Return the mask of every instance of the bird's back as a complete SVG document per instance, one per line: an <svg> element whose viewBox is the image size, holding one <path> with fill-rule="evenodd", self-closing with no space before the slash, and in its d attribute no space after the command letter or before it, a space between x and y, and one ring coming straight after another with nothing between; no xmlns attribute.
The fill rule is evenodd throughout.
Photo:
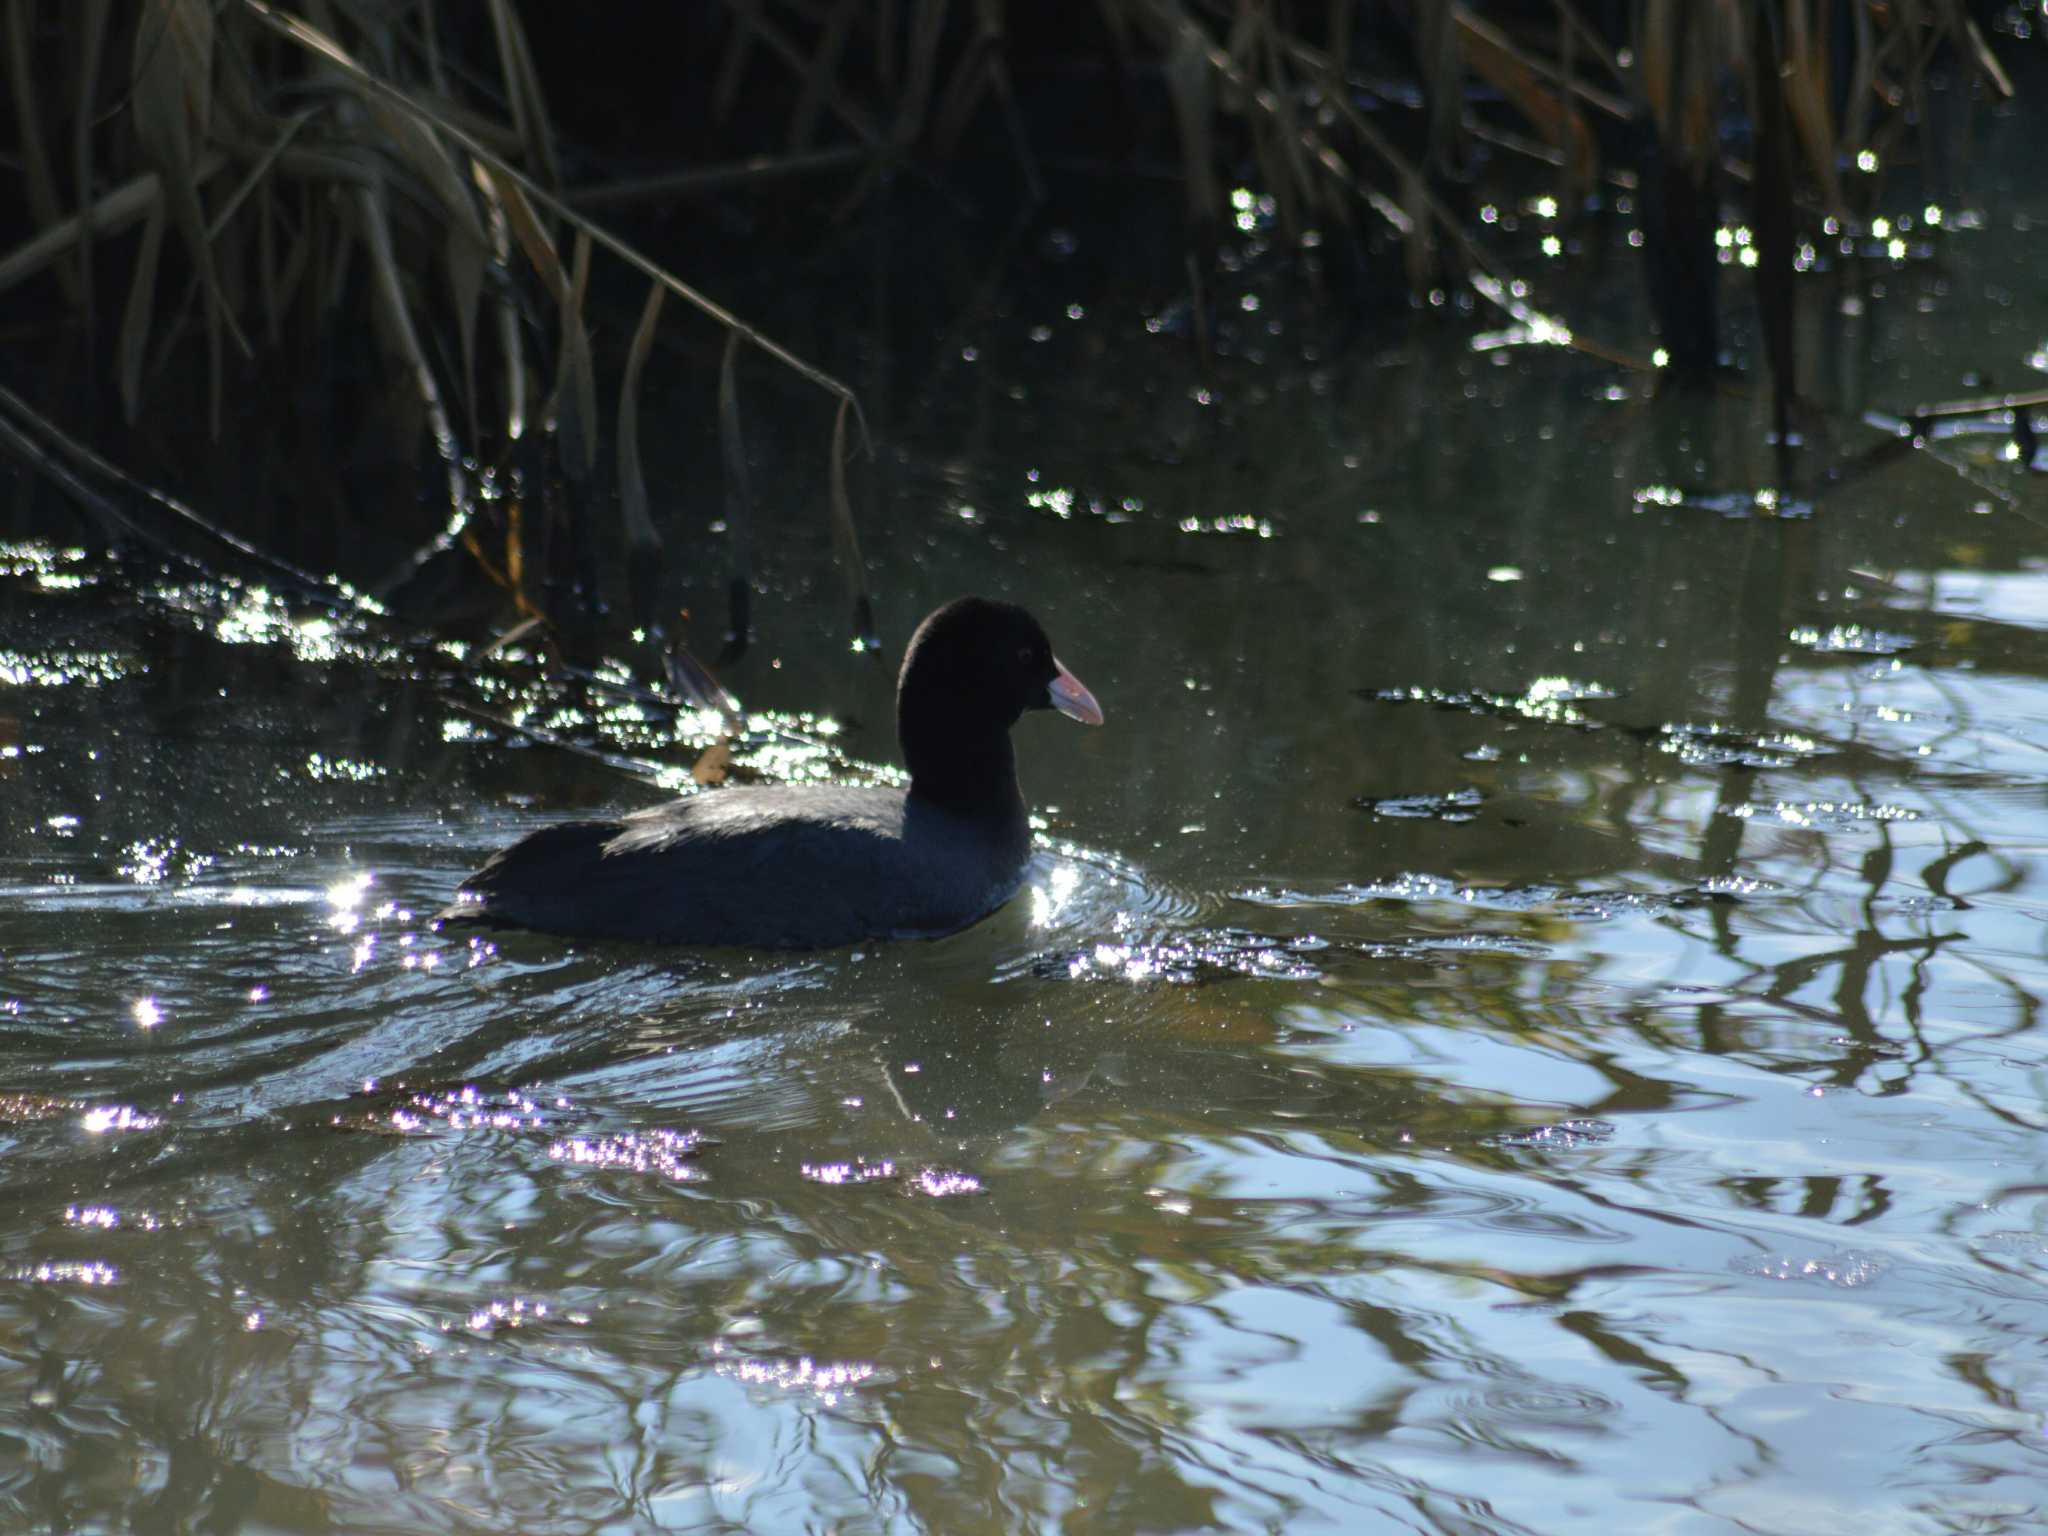
<svg viewBox="0 0 2048 1536"><path fill-rule="evenodd" d="M572 936L618 937L655 942L758 947L828 947L878 937L936 935L966 927L1009 898L1020 881L1030 846L1021 803L1001 824L960 818L924 805L897 789L781 786L708 791L614 820L565 823L543 829L500 853L464 884L445 918L522 926Z"/></svg>

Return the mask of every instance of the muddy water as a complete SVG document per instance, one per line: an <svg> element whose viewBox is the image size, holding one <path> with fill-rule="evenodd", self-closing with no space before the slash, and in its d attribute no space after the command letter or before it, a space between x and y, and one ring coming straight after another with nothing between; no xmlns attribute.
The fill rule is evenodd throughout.
<svg viewBox="0 0 2048 1536"><path fill-rule="evenodd" d="M2039 494L1995 434L1959 435L1832 486L1813 472L1882 440L1858 415L1962 393L1973 368L2027 377L2017 193L1993 187L1927 251L1815 283L1803 336L1822 414L1788 493L1752 391L1676 396L1556 348L1474 347L1475 322L1395 321L1342 333L1253 251L1217 292L1219 357L1204 371L1173 303L1103 289L1050 234L901 386L868 538L893 643L933 601L975 587L1029 601L1110 716L1098 733L1031 718L1018 748L1044 837L1026 894L959 937L814 955L672 952L435 932L426 917L489 850L549 815L646 803L713 740L712 722L348 607L307 603L175 564L113 563L37 537L0 553L0 1517L6 1529L267 1530L2034 1530L2048 1484L2048 1057L2036 1019L2048 982L2048 585ZM846 654L824 535L791 491L752 654L728 678L756 713L733 755L739 777L856 776L890 760L888 664ZM1573 238L1624 268L1626 216L1610 211Z"/></svg>

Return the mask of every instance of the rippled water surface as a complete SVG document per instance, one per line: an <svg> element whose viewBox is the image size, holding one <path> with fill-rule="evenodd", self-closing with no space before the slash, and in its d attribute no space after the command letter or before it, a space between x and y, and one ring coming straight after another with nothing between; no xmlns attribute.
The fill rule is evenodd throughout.
<svg viewBox="0 0 2048 1536"><path fill-rule="evenodd" d="M1088 288L1063 237L962 318L892 424L869 553L893 645L930 603L973 586L1028 600L1110 715L1099 733L1033 716L1017 736L1043 839L1026 894L965 935L814 955L678 952L436 932L428 916L487 852L545 817L654 799L634 773L684 782L718 722L360 610L281 597L226 575L20 538L0 565L0 1529L187 1530L2016 1531L2048 1523L2048 1052L2037 1018L2048 983L2048 503L2022 467L1938 444L1784 505L1751 374L1713 396L1665 395L1560 349L1473 349L1469 322L1379 320L1375 343L1325 332L1287 279L1250 259L1223 293L1218 370L1201 377L1170 301ZM1881 439L1858 415L1960 393L1972 368L2020 368L2043 328L2010 305L2030 251L2003 231L2027 190L1993 189L1936 256L1814 281L1804 339L1830 429L1799 460L1805 478ZM791 542L765 564L760 642L726 680L758 713L731 753L740 777L857 776L889 760L889 662L847 656L821 532L791 469ZM1625 218L1586 235L1623 253Z"/></svg>

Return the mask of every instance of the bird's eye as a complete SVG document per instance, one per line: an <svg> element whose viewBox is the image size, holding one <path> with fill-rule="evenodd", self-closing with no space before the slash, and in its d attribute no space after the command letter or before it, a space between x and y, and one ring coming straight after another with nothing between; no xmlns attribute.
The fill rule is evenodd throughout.
<svg viewBox="0 0 2048 1536"><path fill-rule="evenodd" d="M1028 665L1034 660L1034 652L1032 646L1026 645L1019 648L1017 653L1018 659Z"/></svg>

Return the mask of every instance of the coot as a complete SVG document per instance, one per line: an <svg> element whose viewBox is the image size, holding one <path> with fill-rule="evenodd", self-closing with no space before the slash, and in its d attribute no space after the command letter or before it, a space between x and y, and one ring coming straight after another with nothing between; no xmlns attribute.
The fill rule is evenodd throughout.
<svg viewBox="0 0 2048 1536"><path fill-rule="evenodd" d="M921 623L905 655L897 690L898 738L912 781L905 789L815 786L745 787L705 792L608 821L583 821L547 827L498 854L462 885L443 919L517 926L571 936L686 944L815 949L880 937L937 936L967 927L1008 900L1020 885L1031 847L1026 809L1017 780L1009 731L1026 710L1050 708L1086 724L1101 724L1101 710L1087 688L1058 662L1039 623L1020 606L968 596L940 607Z"/></svg>

